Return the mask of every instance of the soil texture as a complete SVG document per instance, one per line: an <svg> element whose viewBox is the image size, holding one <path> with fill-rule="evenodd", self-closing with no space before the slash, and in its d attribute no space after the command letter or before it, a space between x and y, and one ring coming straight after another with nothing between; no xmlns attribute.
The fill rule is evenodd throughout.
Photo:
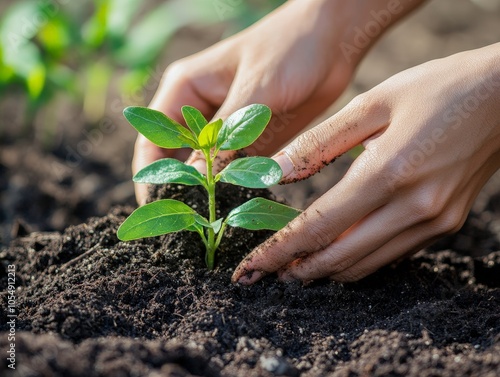
<svg viewBox="0 0 500 377"><path fill-rule="evenodd" d="M194 233L181 232L161 237L125 243L118 241L114 232L132 208L116 207L106 216L93 218L83 224L67 228L63 233L35 233L17 239L2 253L0 275L3 288L7 286L8 265L16 265L16 332L15 337L16 371L11 371L3 360L0 375L27 376L385 376L497 376L500 370L500 250L473 258L452 250L422 252L409 259L383 269L358 283L348 284L320 281L307 286L297 283L280 283L271 275L250 288L232 284L229 277L240 259L271 233L231 229L221 248L215 271L206 271L203 258L203 246ZM250 190L227 185L219 187L221 215L253 196L271 196L266 190ZM155 196L181 199L196 208L204 208L205 194L197 187L167 186L156 189ZM5 304L1 310L0 349L8 349L9 313ZM460 235L448 240L449 245L471 237L466 233L478 219L471 218ZM491 208L498 209L498 198L492 198Z"/></svg>

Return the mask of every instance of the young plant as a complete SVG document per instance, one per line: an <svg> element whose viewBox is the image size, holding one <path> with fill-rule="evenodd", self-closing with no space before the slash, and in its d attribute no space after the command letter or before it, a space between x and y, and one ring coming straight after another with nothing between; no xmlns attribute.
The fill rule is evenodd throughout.
<svg viewBox="0 0 500 377"><path fill-rule="evenodd" d="M197 231L206 247L206 264L209 269L213 269L216 252L227 226L239 227L254 230L268 229L279 230L299 214L299 210L259 197L252 199L231 211L225 219L216 217L216 183L220 181L249 188L267 188L279 182L282 176L281 168L274 160L264 157L247 157L235 159L216 175L212 174L214 161L220 151L235 151L246 147L253 143L265 129L271 117L271 111L266 105L254 104L241 109L230 115L224 122L220 119L208 123L199 110L189 106L182 106L182 113L188 129L160 112L142 107L129 107L124 110L124 115L134 128L155 144L164 148L179 148L188 147L202 152L206 160L206 175L201 174L195 168L175 159L167 158L156 161L139 171L133 178L135 182L142 183L159 184L172 183L203 186L208 193L208 219L202 216L190 207L182 202L172 199L158 200L138 208L126 219L117 232L118 238L124 241L161 235L182 230Z"/></svg>

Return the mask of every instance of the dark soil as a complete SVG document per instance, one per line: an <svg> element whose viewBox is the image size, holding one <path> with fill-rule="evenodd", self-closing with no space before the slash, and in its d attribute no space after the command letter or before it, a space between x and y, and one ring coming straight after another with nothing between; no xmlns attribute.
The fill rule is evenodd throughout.
<svg viewBox="0 0 500 377"><path fill-rule="evenodd" d="M16 332L15 337L16 371L8 369L4 354L0 375L31 376L323 376L460 376L497 376L500 370L500 250L475 259L450 250L418 254L410 259L384 269L358 283L340 284L323 281L304 287L300 283L280 284L271 275L250 288L230 284L232 270L245 254L268 236L270 232L252 232L232 228L222 246L217 269L211 273L204 265L202 244L194 233L182 232L162 237L126 243L117 241L115 231L132 208L116 207L107 215L67 229L62 233L36 233L17 239L2 253L1 286L7 287L7 265L16 265ZM247 191L228 185L219 189L222 202L219 209L221 214L252 196L268 196L268 191ZM175 186L157 189L156 196L180 198L194 207L203 208L204 194L199 189ZM7 296L4 290L1 317L0 349L8 351ZM468 238L475 218L470 219L459 237ZM498 209L498 198L493 197L490 208Z"/></svg>

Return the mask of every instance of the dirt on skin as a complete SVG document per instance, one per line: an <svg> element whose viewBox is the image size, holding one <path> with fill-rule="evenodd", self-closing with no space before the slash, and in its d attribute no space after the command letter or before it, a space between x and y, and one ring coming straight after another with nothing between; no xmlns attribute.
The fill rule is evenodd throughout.
<svg viewBox="0 0 500 377"><path fill-rule="evenodd" d="M500 253L497 241L489 244L497 249L474 259L451 250L423 252L396 265L387 267L358 283L348 284L320 281L307 286L297 283L280 283L271 275L251 287L230 284L230 276L235 266L252 248L267 238L271 233L230 229L220 250L216 271L206 271L202 245L196 234L187 232L125 243L116 239L116 229L133 208L116 207L107 215L67 229L62 233L36 233L14 240L10 247L2 252L0 273L2 292L0 348L3 352L0 375L5 376L277 376L497 376L500 370ZM15 370L10 369L6 357L10 344L8 338L7 265L16 265L15 348ZM271 196L266 190L250 190L227 185L219 187L220 215L253 196ZM198 187L159 187L154 196L181 199L197 209L204 208L205 195ZM458 236L464 239L473 237L476 218L472 217ZM498 198L492 197L490 216L498 216ZM448 240L449 246L456 242L456 237Z"/></svg>

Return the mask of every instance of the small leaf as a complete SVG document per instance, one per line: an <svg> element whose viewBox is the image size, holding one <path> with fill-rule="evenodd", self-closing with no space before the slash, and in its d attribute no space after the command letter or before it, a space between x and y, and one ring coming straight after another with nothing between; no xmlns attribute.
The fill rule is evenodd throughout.
<svg viewBox="0 0 500 377"><path fill-rule="evenodd" d="M147 204L137 209L122 223L117 232L117 235L120 240L125 241L148 237L152 237L185 229L194 224L196 212L191 208L185 204L179 201L171 199L163 199Z"/></svg>
<svg viewBox="0 0 500 377"><path fill-rule="evenodd" d="M217 177L220 181L246 187L251 188L266 188L278 183L281 179L282 175L282 171L279 165L272 159L264 157L245 157L233 161L220 172Z"/></svg>
<svg viewBox="0 0 500 377"><path fill-rule="evenodd" d="M217 141L217 137L221 128L223 125L223 120L219 119L206 125L200 133L198 137L198 141L200 149L209 149L215 146Z"/></svg>
<svg viewBox="0 0 500 377"><path fill-rule="evenodd" d="M219 219L211 223L209 223L207 219L202 216L197 214L195 218L196 223L204 227L208 228L212 228L216 234L218 233L222 225L223 218L219 218Z"/></svg>
<svg viewBox="0 0 500 377"><path fill-rule="evenodd" d="M219 219L211 223L209 223L207 219L202 216L197 214L195 218L196 223L204 227L208 228L212 228L216 234L218 233L222 225L223 218L219 218Z"/></svg>
<svg viewBox="0 0 500 377"><path fill-rule="evenodd" d="M192 130L194 134L198 137L201 131L208 123L202 113L197 109L193 107L189 106L184 106L180 109L188 127Z"/></svg>
<svg viewBox="0 0 500 377"><path fill-rule="evenodd" d="M194 223L186 228L185 229L185 230L199 233L200 235L203 234L203 228L200 224L195 222L196 223Z"/></svg>
<svg viewBox="0 0 500 377"><path fill-rule="evenodd" d="M198 214L195 217L195 219L196 223L204 227L211 227L211 225L208 220L204 217Z"/></svg>
<svg viewBox="0 0 500 377"><path fill-rule="evenodd" d="M155 161L138 172L133 178L134 182L141 183L159 184L172 183L177 183L187 185L205 185L205 177L193 167L175 159L170 158L166 158Z"/></svg>
<svg viewBox="0 0 500 377"><path fill-rule="evenodd" d="M234 227L239 227L251 230L255 230L268 229L277 231L285 226L290 221L300 214L301 211L279 203L262 198L255 198L230 211L227 220L227 224Z"/></svg>
<svg viewBox="0 0 500 377"><path fill-rule="evenodd" d="M224 218L219 218L219 219L211 223L210 225L216 234L220 231L222 225L223 219Z"/></svg>
<svg viewBox="0 0 500 377"><path fill-rule="evenodd" d="M187 136L185 135L178 135L179 139L191 148L194 149L200 149L199 146L198 142L195 140L194 140L192 135Z"/></svg>
<svg viewBox="0 0 500 377"><path fill-rule="evenodd" d="M157 145L164 148L196 147L196 143L192 138L191 133L184 127L161 112L151 109L143 107L136 107L132 106L125 109L123 113L126 118L134 128L152 142Z"/></svg>
<svg viewBox="0 0 500 377"><path fill-rule="evenodd" d="M271 110L267 106L259 104L253 104L243 108L230 115L225 121L219 135L219 139L217 145L220 150L236 150L244 148L252 144L261 135L271 118Z"/></svg>

